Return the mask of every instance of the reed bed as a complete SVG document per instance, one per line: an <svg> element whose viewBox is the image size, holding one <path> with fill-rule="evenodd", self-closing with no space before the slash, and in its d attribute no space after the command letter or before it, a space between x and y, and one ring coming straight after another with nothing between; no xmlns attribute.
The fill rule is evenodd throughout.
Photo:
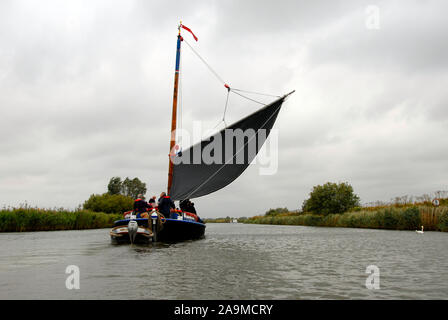
<svg viewBox="0 0 448 320"><path fill-rule="evenodd" d="M5 208L0 210L0 232L14 232L37 231L70 230L93 229L111 227L114 221L120 219L122 216L118 214L108 214L100 212L95 212L87 210L78 210L72 211L61 209L43 209L24 207L26 208Z"/></svg>
<svg viewBox="0 0 448 320"><path fill-rule="evenodd" d="M394 207L394 206L379 208L375 210L370 209L357 211L348 212L341 214L330 214L326 216L306 213L285 214L274 216L258 216L247 219L244 223L284 225L297 225L312 226L335 227L367 228L378 229L403 230L415 230L420 229L423 224L425 231L441 231L448 232L448 206L434 207L425 205L421 206Z"/></svg>

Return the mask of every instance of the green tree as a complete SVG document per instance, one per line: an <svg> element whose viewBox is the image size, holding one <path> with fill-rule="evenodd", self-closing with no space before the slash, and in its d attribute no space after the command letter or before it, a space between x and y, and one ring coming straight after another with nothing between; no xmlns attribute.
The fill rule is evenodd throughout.
<svg viewBox="0 0 448 320"><path fill-rule="evenodd" d="M134 199L136 199L137 198L139 194L146 194L147 191L146 184L141 181L137 178L132 179L132 180L127 177L126 178L122 183L121 186L121 194L128 196Z"/></svg>
<svg viewBox="0 0 448 320"><path fill-rule="evenodd" d="M339 184L327 182L325 185L314 186L309 198L303 202L302 211L326 215L333 213L342 213L348 211L353 208L360 205L358 196L354 192L352 186L347 183L339 183Z"/></svg>
<svg viewBox="0 0 448 320"><path fill-rule="evenodd" d="M121 213L132 210L134 201L131 197L126 196L118 194L113 195L108 193L101 194L103 195L93 194L91 195L88 200L85 201L83 206L85 210L90 210L95 212L114 213Z"/></svg>
<svg viewBox="0 0 448 320"><path fill-rule="evenodd" d="M112 195L120 194L122 186L122 182L120 177L112 177L109 182L108 187L108 193Z"/></svg>

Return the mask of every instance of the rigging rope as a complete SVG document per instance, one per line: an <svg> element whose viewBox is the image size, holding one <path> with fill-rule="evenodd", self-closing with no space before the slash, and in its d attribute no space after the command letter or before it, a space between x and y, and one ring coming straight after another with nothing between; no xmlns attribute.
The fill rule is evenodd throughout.
<svg viewBox="0 0 448 320"><path fill-rule="evenodd" d="M196 52L192 46L184 39L183 40L190 48L195 54L208 68L215 76L221 83L225 85L225 82L217 73L205 60L205 59L200 56L198 52Z"/></svg>
<svg viewBox="0 0 448 320"><path fill-rule="evenodd" d="M234 89L230 89L230 91L234 92L233 93L238 95L242 97L252 101L256 103L264 106L268 104L263 103L253 99L241 94L241 93L238 92L233 90Z"/></svg>
<svg viewBox="0 0 448 320"><path fill-rule="evenodd" d="M274 97L280 98L281 96L269 94L256 92L252 91L243 90L241 89L231 88L231 90L241 92L247 93L260 95Z"/></svg>
<svg viewBox="0 0 448 320"><path fill-rule="evenodd" d="M223 121L224 124L224 129L227 128L227 124L225 120L225 117L227 109L229 98L230 90L228 90L227 97L226 96L226 101L224 110L223 117L213 128L212 130L216 129Z"/></svg>
<svg viewBox="0 0 448 320"><path fill-rule="evenodd" d="M273 97L280 98L280 96L276 95L268 94L257 92L244 90L240 89L232 88L228 85L226 83L219 75L205 60L183 37L182 39L199 59L203 62L210 71L217 79L218 81L222 83L227 90L227 96L224 111L222 122L224 122L225 126L228 127L225 121L225 117L227 109L229 98L230 91L246 99L264 106L268 104L266 104L246 96L241 93L245 93L254 94ZM221 121L215 127L215 128L219 125Z"/></svg>
<svg viewBox="0 0 448 320"><path fill-rule="evenodd" d="M224 122L225 126L226 128L227 126L227 125L225 121L225 117L227 109L229 98L230 90L228 90L226 100L224 111L222 121Z"/></svg>
<svg viewBox="0 0 448 320"><path fill-rule="evenodd" d="M182 69L182 56L180 56L179 67L179 104L178 108L180 121L179 130L181 132L176 132L177 138L176 140L179 147L179 151L181 151L182 143L182 135L181 133L183 125L182 109L183 103L182 88L183 90L182 83L183 72Z"/></svg>

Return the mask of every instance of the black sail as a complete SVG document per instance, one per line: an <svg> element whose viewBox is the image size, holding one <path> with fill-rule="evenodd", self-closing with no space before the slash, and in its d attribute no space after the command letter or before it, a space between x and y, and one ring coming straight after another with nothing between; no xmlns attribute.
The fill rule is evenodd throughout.
<svg viewBox="0 0 448 320"><path fill-rule="evenodd" d="M212 193L228 185L242 174L258 153L271 130L286 96L284 96L210 137L191 147L174 157L173 180L170 195L173 200L178 200L196 198Z"/></svg>

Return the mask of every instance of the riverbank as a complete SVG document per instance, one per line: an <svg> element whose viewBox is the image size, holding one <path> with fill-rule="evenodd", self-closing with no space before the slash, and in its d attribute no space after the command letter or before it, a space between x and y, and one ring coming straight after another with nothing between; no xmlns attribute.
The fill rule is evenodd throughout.
<svg viewBox="0 0 448 320"><path fill-rule="evenodd" d="M87 210L79 210L71 211L63 209L49 209L27 208L11 208L0 210L0 232L15 232L38 231L71 230L94 229L112 227L115 220L118 220L123 216L119 214L108 214L100 212L95 212Z"/></svg>
<svg viewBox="0 0 448 320"><path fill-rule="evenodd" d="M307 213L291 212L282 213L277 215L254 216L243 221L244 223L259 224L291 225L337 227L364 228L398 230L419 230L423 224L425 231L439 231L448 232L448 206L435 207L426 205L396 207L392 206L377 208L364 208L357 211L348 212L341 214L320 215Z"/></svg>

